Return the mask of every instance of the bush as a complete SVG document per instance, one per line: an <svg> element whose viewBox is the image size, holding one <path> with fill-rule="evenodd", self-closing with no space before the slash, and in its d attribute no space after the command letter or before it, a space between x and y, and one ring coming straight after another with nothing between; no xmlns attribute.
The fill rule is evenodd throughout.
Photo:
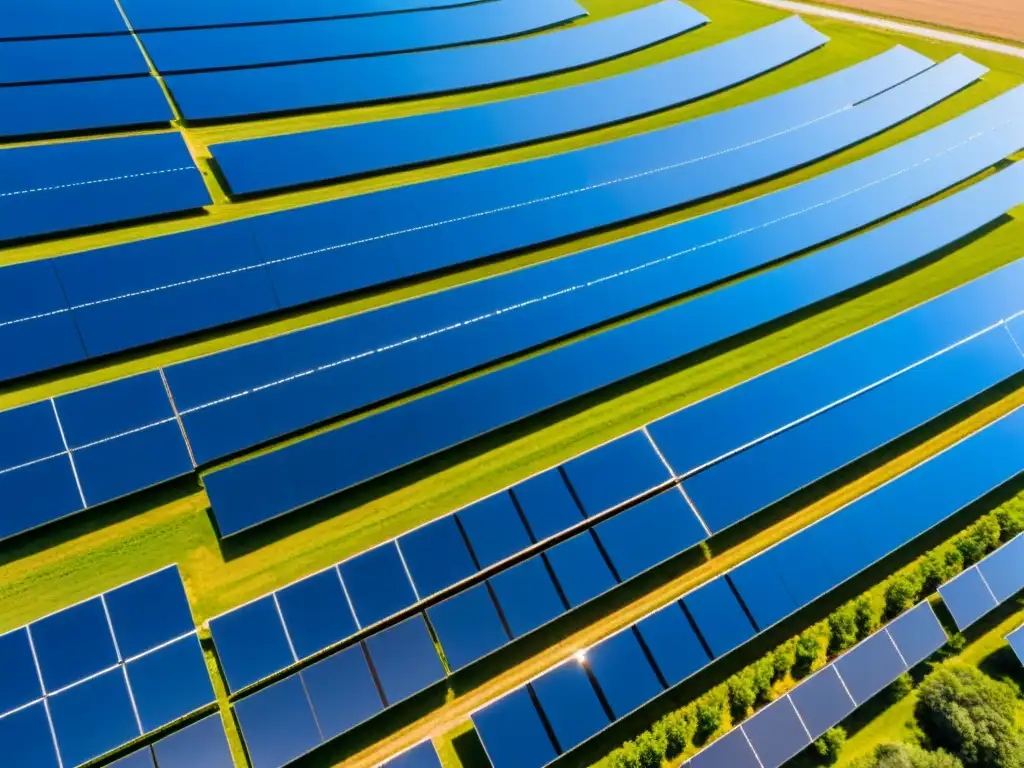
<svg viewBox="0 0 1024 768"><path fill-rule="evenodd" d="M888 581L884 591L885 609L885 618L892 619L904 612L916 602L918 594L918 586L908 574L898 574Z"/></svg>
<svg viewBox="0 0 1024 768"><path fill-rule="evenodd" d="M1013 689L988 677L976 668L956 663L946 663L928 676L921 685L917 714L921 727L933 744L946 749L960 758L964 765L988 768L1024 768L1024 732L1016 725L1017 703Z"/></svg>
<svg viewBox="0 0 1024 768"><path fill-rule="evenodd" d="M904 744L886 744L878 746L870 756L856 761L850 768L963 768L962 763L954 757L943 751L929 752L918 747Z"/></svg>
<svg viewBox="0 0 1024 768"><path fill-rule="evenodd" d="M874 602L869 595L865 595L856 600L854 607L854 616L856 627L857 639L862 640L869 636L878 628L880 617Z"/></svg>
<svg viewBox="0 0 1024 768"><path fill-rule="evenodd" d="M850 648L857 643L858 637L855 607L851 604L847 604L831 614L828 619L829 636L828 651L830 655L837 655Z"/></svg>
<svg viewBox="0 0 1024 768"><path fill-rule="evenodd" d="M724 713L724 700L720 694L714 693L703 697L697 704L695 711L696 728L695 732L696 738L703 742L718 731L722 724Z"/></svg>
<svg viewBox="0 0 1024 768"><path fill-rule="evenodd" d="M933 551L924 558L918 567L923 593L932 593L941 585L957 574L960 569L951 567L945 552ZM958 558L961 564L963 558ZM959 554L958 550L952 550L957 552Z"/></svg>
<svg viewBox="0 0 1024 768"><path fill-rule="evenodd" d="M887 691L890 701L895 702L902 700L912 693L914 686L913 680L909 673L905 673L889 684Z"/></svg>
<svg viewBox="0 0 1024 768"><path fill-rule="evenodd" d="M773 673L774 680L778 681L783 679L792 671L796 661L796 640L789 640L774 651L772 655Z"/></svg>
<svg viewBox="0 0 1024 768"><path fill-rule="evenodd" d="M756 701L756 694L753 682L753 676L748 669L733 676L727 681L730 710L735 723L745 718Z"/></svg>
<svg viewBox="0 0 1024 768"><path fill-rule="evenodd" d="M822 654L822 645L817 632L813 628L802 633L797 640L795 648L795 658L794 669L799 677L803 677L810 673L814 665Z"/></svg>
<svg viewBox="0 0 1024 768"><path fill-rule="evenodd" d="M637 768L660 768L666 753L666 742L661 735L652 731L646 731L635 740Z"/></svg>
<svg viewBox="0 0 1024 768"><path fill-rule="evenodd" d="M696 722L689 712L685 710L670 713L661 719L658 724L664 736L666 744L665 753L668 758L673 758L683 753L692 739L696 729Z"/></svg>
<svg viewBox="0 0 1024 768"><path fill-rule="evenodd" d="M752 686L754 691L756 704L766 704L772 700L772 686L774 678L774 663L772 657L768 656L761 659L751 667L752 673Z"/></svg>
<svg viewBox="0 0 1024 768"><path fill-rule="evenodd" d="M1024 531L1024 499L1017 497L1000 506L994 513L1000 527L1002 541L1008 541Z"/></svg>
<svg viewBox="0 0 1024 768"><path fill-rule="evenodd" d="M843 728L838 726L832 728L824 733L815 743L815 749L826 765L833 765L837 763L846 741L846 733Z"/></svg>
<svg viewBox="0 0 1024 768"><path fill-rule="evenodd" d="M977 562L999 545L1002 533L998 521L995 516L988 516L981 519L962 537L956 541L956 547L962 555L964 564L968 566Z"/></svg>

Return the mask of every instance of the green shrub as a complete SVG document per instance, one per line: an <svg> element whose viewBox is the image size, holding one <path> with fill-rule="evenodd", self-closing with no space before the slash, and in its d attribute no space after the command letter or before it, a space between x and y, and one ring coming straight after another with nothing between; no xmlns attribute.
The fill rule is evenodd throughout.
<svg viewBox="0 0 1024 768"><path fill-rule="evenodd" d="M735 723L745 718L756 701L756 694L753 681L753 676L749 670L745 670L732 676L727 682L730 710Z"/></svg>
<svg viewBox="0 0 1024 768"><path fill-rule="evenodd" d="M1024 531L1024 498L1017 497L1000 506L994 514L1000 526L1002 542L1008 541Z"/></svg>
<svg viewBox="0 0 1024 768"><path fill-rule="evenodd" d="M856 627L857 640L862 640L869 636L878 628L880 620L880 612L876 606L870 595L864 595L856 600L854 606L854 616Z"/></svg>
<svg viewBox="0 0 1024 768"><path fill-rule="evenodd" d="M902 700L911 694L914 688L913 680L909 673L905 673L888 685L887 692L890 701L895 702Z"/></svg>
<svg viewBox="0 0 1024 768"><path fill-rule="evenodd" d="M791 639L775 649L772 655L773 673L773 677L776 681L784 679L793 669L796 661L796 641Z"/></svg>
<svg viewBox="0 0 1024 768"><path fill-rule="evenodd" d="M917 601L918 593L918 585L909 574L898 574L889 580L884 590L885 610L886 619L893 619L908 609Z"/></svg>
<svg viewBox="0 0 1024 768"><path fill-rule="evenodd" d="M652 731L646 731L635 740L636 750L637 768L660 768L666 753L666 740L658 734Z"/></svg>
<svg viewBox="0 0 1024 768"><path fill-rule="evenodd" d="M771 656L766 656L758 661L751 667L752 675L752 684L754 691L756 704L765 704L771 701L772 697L772 686L774 678L774 664Z"/></svg>
<svg viewBox="0 0 1024 768"><path fill-rule="evenodd" d="M837 763L846 742L846 731L841 727L837 726L832 728L824 733L814 744L817 753L827 765L833 765Z"/></svg>
<svg viewBox="0 0 1024 768"><path fill-rule="evenodd" d="M828 650L829 655L837 655L850 648L857 643L858 637L855 607L851 604L847 604L832 613L828 618L829 637Z"/></svg>
<svg viewBox="0 0 1024 768"><path fill-rule="evenodd" d="M724 718L724 701L722 696L715 693L703 697L699 700L695 709L695 717L696 727L695 732L696 738L703 742L719 730Z"/></svg>
<svg viewBox="0 0 1024 768"><path fill-rule="evenodd" d="M696 721L688 709L670 713L662 718L656 726L660 726L666 742L665 754L669 758L673 758L683 753L693 738L696 728Z"/></svg>
<svg viewBox="0 0 1024 768"><path fill-rule="evenodd" d="M977 562L999 545L1001 538L1001 531L1000 526L995 516L991 515L981 519L962 537L957 540L956 545L963 557L964 564L968 566Z"/></svg>
<svg viewBox="0 0 1024 768"><path fill-rule="evenodd" d="M885 744L877 747L872 754L853 763L851 768L963 768L962 763L956 758L943 751L933 752L925 751L919 747L905 744Z"/></svg>
<svg viewBox="0 0 1024 768"><path fill-rule="evenodd" d="M795 659L794 670L800 678L809 674L822 652L822 645L817 631L812 628L802 633L797 640L795 648Z"/></svg>

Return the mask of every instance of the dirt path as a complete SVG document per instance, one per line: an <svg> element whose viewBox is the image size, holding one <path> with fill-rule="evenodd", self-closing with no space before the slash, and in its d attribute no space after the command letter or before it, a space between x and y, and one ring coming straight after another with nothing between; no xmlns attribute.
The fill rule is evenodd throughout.
<svg viewBox="0 0 1024 768"><path fill-rule="evenodd" d="M900 17L915 18L932 23L972 30L1005 38L1024 39L1024 0L840 0L843 5L852 6ZM752 0L758 3L801 14L823 16L849 22L942 41L967 47L987 50L1024 59L1024 48L1013 45L882 18L788 0ZM994 26L994 30L983 27L983 21Z"/></svg>

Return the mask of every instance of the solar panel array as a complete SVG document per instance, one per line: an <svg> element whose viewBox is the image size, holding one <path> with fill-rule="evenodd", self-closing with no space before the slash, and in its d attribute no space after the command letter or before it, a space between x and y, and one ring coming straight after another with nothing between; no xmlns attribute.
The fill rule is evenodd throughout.
<svg viewBox="0 0 1024 768"><path fill-rule="evenodd" d="M1007 636L1007 640L1016 654L1021 663L1024 664L1024 626L1016 630Z"/></svg>
<svg viewBox="0 0 1024 768"><path fill-rule="evenodd" d="M174 565L47 616L0 636L0 754L13 765L37 768L75 768L214 704L214 692L178 570ZM192 739L178 734L170 738L177 746L164 746L165 752L176 754ZM169 758L160 768L186 766Z"/></svg>
<svg viewBox="0 0 1024 768"><path fill-rule="evenodd" d="M930 605L924 602L897 618L775 701L683 763L681 768L779 768L883 689L887 685L941 648L949 639Z"/></svg>
<svg viewBox="0 0 1024 768"><path fill-rule="evenodd" d="M958 628L963 631L1024 589L1024 533L1005 544L979 562L972 565L948 582L939 587L939 591Z"/></svg>
<svg viewBox="0 0 1024 768"><path fill-rule="evenodd" d="M219 714L211 714L156 742L111 763L109 768L235 768L222 718Z"/></svg>
<svg viewBox="0 0 1024 768"><path fill-rule="evenodd" d="M408 750L403 752L382 764L377 768L442 768L442 764L433 745L430 741L425 741Z"/></svg>

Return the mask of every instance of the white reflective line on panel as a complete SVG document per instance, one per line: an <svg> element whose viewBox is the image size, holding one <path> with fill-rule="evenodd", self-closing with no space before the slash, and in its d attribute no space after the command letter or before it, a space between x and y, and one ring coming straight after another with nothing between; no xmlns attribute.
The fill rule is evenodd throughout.
<svg viewBox="0 0 1024 768"><path fill-rule="evenodd" d="M986 588L993 599L995 606L998 606L1001 602L996 596L994 592L991 588L979 566L977 564L972 567L976 570L982 582Z"/></svg>
<svg viewBox="0 0 1024 768"><path fill-rule="evenodd" d="M74 459L69 448L68 444L59 414L55 402L54 398L50 397L50 402L63 445L68 457L79 494L83 509L89 507L85 497Z"/></svg>
<svg viewBox="0 0 1024 768"><path fill-rule="evenodd" d="M297 662L299 658L296 652L287 624L284 618L278 599L276 592L273 592L271 596L284 633L291 652L293 657L293 662Z"/></svg>
<svg viewBox="0 0 1024 768"><path fill-rule="evenodd" d="M859 706L853 696L834 662L830 666L834 671L848 697L855 708Z"/></svg>
<svg viewBox="0 0 1024 768"><path fill-rule="evenodd" d="M815 741L801 714L797 708L791 696L788 694L784 697L788 700L791 706L806 734L810 742Z"/></svg>
<svg viewBox="0 0 1024 768"><path fill-rule="evenodd" d="M126 665L121 665L124 680L140 735L144 735L145 732L138 709L134 694L128 674Z"/></svg>
<svg viewBox="0 0 1024 768"><path fill-rule="evenodd" d="M906 660L891 634L888 627L886 627L885 630L886 635L892 644L894 648L899 656L903 665L905 671L909 670L909 666L906 661Z"/></svg>
<svg viewBox="0 0 1024 768"><path fill-rule="evenodd" d="M336 565L333 567L337 575L347 602L356 625L358 629L362 630L362 625L356 612L354 606L340 570L340 566Z"/></svg>
<svg viewBox="0 0 1024 768"><path fill-rule="evenodd" d="M14 191L0 192L0 199L38 193L55 191L134 179L193 170L199 170L193 166L183 166L156 170L82 181L42 187L28 188Z"/></svg>
<svg viewBox="0 0 1024 768"><path fill-rule="evenodd" d="M124 660L125 665L151 655L192 636L197 636L197 630L190 630L190 631L172 639L166 641L145 651Z"/></svg>
<svg viewBox="0 0 1024 768"><path fill-rule="evenodd" d="M397 539L395 541L395 546L401 561L404 570L410 585L416 598L416 602L418 602L422 599L418 592L418 591L409 569L400 545Z"/></svg>
<svg viewBox="0 0 1024 768"><path fill-rule="evenodd" d="M761 768L765 768L762 761L742 724L737 728L742 734L756 760Z"/></svg>
<svg viewBox="0 0 1024 768"><path fill-rule="evenodd" d="M164 369L161 366L159 373L174 416L177 421L182 437L194 469L198 466L195 457L191 444L180 415L178 411L174 397L169 385Z"/></svg>

